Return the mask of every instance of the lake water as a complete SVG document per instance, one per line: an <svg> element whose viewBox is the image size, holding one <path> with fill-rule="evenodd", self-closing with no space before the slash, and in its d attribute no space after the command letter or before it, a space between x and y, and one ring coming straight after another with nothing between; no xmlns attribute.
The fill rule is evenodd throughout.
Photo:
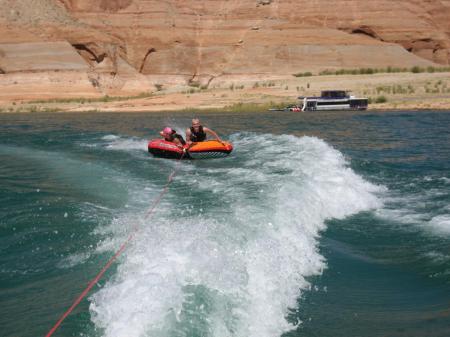
<svg viewBox="0 0 450 337"><path fill-rule="evenodd" d="M124 253L53 336L156 337L233 336L237 337L310 336L450 336L450 112L411 112L345 112L303 113L281 112L198 114L202 121L236 147L228 158L180 162L149 156L145 145L166 125L181 131L190 124L190 113L38 114L0 115L0 335L4 337L43 337L137 225L139 231ZM177 168L178 172L151 220L144 215L165 186L169 174Z"/></svg>

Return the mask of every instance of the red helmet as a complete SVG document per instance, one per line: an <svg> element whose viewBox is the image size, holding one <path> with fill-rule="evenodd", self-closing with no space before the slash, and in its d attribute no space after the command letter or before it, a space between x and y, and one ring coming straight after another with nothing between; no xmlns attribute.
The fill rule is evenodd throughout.
<svg viewBox="0 0 450 337"><path fill-rule="evenodd" d="M163 133L166 135L170 135L174 132L173 131L170 127L166 127L163 129Z"/></svg>

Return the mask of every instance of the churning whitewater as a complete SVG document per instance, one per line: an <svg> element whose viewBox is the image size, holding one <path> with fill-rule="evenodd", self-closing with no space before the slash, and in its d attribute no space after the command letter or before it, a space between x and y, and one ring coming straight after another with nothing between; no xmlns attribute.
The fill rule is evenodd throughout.
<svg viewBox="0 0 450 337"><path fill-rule="evenodd" d="M91 318L104 337L183 336L203 336L274 337L296 327L286 319L290 309L295 309L302 291L309 288L307 277L320 274L327 265L318 248L318 241L327 219L342 218L361 211L380 208L382 204L379 195L384 189L365 180L350 169L348 163L342 154L318 138L240 133L230 137L236 151L227 159L179 163L175 161L147 158L156 175L169 174L175 166L180 164L180 170L154 217L149 222L143 220L146 209L163 184L130 180L128 207L123 209L109 225L96 230L110 236L97 247L97 251L114 251L136 223L141 227L137 236L120 261L117 269L105 286L90 297ZM136 144L145 149L145 141L110 136L101 140L104 151L127 151L141 158L142 154Z"/></svg>

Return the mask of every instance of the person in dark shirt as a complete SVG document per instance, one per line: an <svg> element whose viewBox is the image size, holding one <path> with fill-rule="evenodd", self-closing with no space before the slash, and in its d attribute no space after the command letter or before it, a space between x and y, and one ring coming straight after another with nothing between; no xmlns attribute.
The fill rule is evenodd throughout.
<svg viewBox="0 0 450 337"><path fill-rule="evenodd" d="M222 141L218 135L212 130L208 128L201 125L199 119L195 117L192 121L192 125L190 128L186 129L186 138L187 144L191 144L193 142L201 142L206 140L207 136L207 134L212 135L218 141L222 143Z"/></svg>
<svg viewBox="0 0 450 337"><path fill-rule="evenodd" d="M171 142L175 144L180 147L183 147L186 143L182 136L177 133L176 131L169 127L165 127L160 133L160 134L164 139L166 141Z"/></svg>

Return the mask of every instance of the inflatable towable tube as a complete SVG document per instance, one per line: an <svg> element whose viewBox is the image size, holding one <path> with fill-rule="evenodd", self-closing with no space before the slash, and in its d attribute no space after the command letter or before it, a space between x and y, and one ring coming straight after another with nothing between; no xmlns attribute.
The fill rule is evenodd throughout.
<svg viewBox="0 0 450 337"><path fill-rule="evenodd" d="M233 148L232 144L227 142L220 142L216 140L205 141L203 142L192 143L190 147L185 145L186 152L183 157L183 148L178 147L176 144L160 139L150 140L148 144L148 152L157 157L176 159L193 159L216 158L228 156L232 152Z"/></svg>

